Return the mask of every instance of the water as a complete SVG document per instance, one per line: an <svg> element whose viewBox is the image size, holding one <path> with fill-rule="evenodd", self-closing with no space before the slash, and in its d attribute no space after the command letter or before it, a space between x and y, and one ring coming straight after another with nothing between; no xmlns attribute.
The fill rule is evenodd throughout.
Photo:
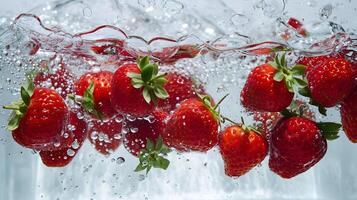
<svg viewBox="0 0 357 200"><path fill-rule="evenodd" d="M300 54L311 55L328 54L342 49L356 51L356 21L351 19L356 15L357 4L353 1L331 1L327 2L307 1L258 0L254 1L213 1L208 4L202 0L197 1L155 0L122 1L114 0L104 2L99 0L84 1L68 0L30 6L32 15L21 15L15 21L11 19L16 14L8 14L0 19L0 84L1 104L7 104L18 98L19 86L24 80L24 73L38 67L44 59L57 66L63 61L78 76L88 70L95 71L101 68L113 71L116 66L107 62L120 59L124 61L128 56L115 57L110 55L118 51L118 44L100 39L113 38L125 41L124 48L130 56L151 55L155 59L164 63L161 69L169 71L174 68L192 76L204 83L210 94L217 100L226 94L230 94L223 104L221 112L233 119L239 119L241 115L245 116L247 123L251 122L252 116L244 112L239 103L239 93L250 70L259 64L265 62L267 55L257 55L257 52L276 47L294 49L289 62L294 62ZM224 176L223 163L216 147L205 154L197 153L173 153L169 155L171 165L167 171L154 170L148 175L132 172L138 161L124 149L123 145L107 157L98 153L87 140L76 155L73 161L65 168L48 168L43 165L37 153L21 147L14 142L10 134L2 126L0 138L0 157L3 161L0 165L0 199L14 200L23 199L215 199L357 199L357 176L355 172L357 146L348 142L342 131L340 140L329 143L327 154L321 162L307 172L291 180L283 180L268 170L267 164L268 158L258 167L239 179L232 179ZM286 23L291 16L301 20L309 33L309 37L304 37ZM189 59L172 60L180 45L188 45L195 58ZM109 55L99 55L92 52L90 47L104 43L112 45L106 51ZM318 119L339 121L338 109L328 109L329 117L317 116ZM8 112L1 109L0 125L5 125ZM68 153L68 157L73 155L78 143L74 143ZM121 132L136 132L135 127ZM356 59L354 54L348 54L351 60ZM127 121L136 119L130 116L126 116ZM171 47L164 53L160 53L166 47ZM80 119L85 117L78 113ZM147 121L153 121L149 116ZM118 118L118 124L123 120Z"/></svg>

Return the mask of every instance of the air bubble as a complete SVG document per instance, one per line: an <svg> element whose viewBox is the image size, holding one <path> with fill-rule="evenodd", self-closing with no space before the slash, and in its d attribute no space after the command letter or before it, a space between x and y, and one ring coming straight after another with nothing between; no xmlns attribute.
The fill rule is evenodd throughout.
<svg viewBox="0 0 357 200"><path fill-rule="evenodd" d="M75 155L75 151L69 148L67 151L67 155L71 157L73 157Z"/></svg>
<svg viewBox="0 0 357 200"><path fill-rule="evenodd" d="M320 15L320 19L323 20L327 20L331 15L333 10L333 6L330 4L325 5L323 8L321 8L319 15Z"/></svg>

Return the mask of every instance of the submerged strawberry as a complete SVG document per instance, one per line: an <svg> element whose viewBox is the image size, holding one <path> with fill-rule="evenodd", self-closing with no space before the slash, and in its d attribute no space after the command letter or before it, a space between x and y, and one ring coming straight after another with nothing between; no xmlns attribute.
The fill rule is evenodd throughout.
<svg viewBox="0 0 357 200"><path fill-rule="evenodd" d="M326 152L327 148L327 144L326 139L332 140L337 138L337 136L340 125L333 123L317 123L303 117L295 116L290 117L286 117L279 121L272 131L271 138L269 166L272 171L284 178L291 178L308 170L322 159Z"/></svg>
<svg viewBox="0 0 357 200"><path fill-rule="evenodd" d="M344 131L349 140L354 143L357 143L357 89L354 89L354 90L350 96L349 96L342 102L341 107L340 114L341 112L341 120L343 128Z"/></svg>
<svg viewBox="0 0 357 200"><path fill-rule="evenodd" d="M60 64L52 69L48 69L48 63L46 62L41 70L36 75L34 78L34 83L36 87L46 87L55 90L65 99L66 99L68 94L72 93L74 90L74 78L73 76L65 66L63 63Z"/></svg>
<svg viewBox="0 0 357 200"><path fill-rule="evenodd" d="M154 144L161 135L165 127L165 123L164 121L168 115L166 112L159 110L155 110L150 116L144 119L137 119L133 121L127 120L125 121L128 132L124 136L124 145L128 152L138 157L141 150L146 148L147 140L151 140Z"/></svg>
<svg viewBox="0 0 357 200"><path fill-rule="evenodd" d="M68 108L61 96L53 90L46 88L35 88L32 82L26 87L21 87L21 101L15 102L12 105L4 106L4 109L8 109L13 110L9 120L8 129L12 131L13 137L17 143L25 147L40 150L50 150L54 148L53 143L59 140L63 134L63 130L68 116Z"/></svg>
<svg viewBox="0 0 357 200"><path fill-rule="evenodd" d="M75 156L82 145L84 141L87 136L87 125L84 119L79 119L76 112L71 111L69 118L69 122L64 133L68 135L66 139L64 136L61 140L66 140L64 141L60 141L59 146L55 145L57 149L50 151L42 151L39 153L42 161L46 166L51 167L63 167L69 164Z"/></svg>
<svg viewBox="0 0 357 200"><path fill-rule="evenodd" d="M226 176L241 176L248 172L254 167L263 161L267 154L268 148L268 144L266 139L253 129L247 127L243 124L244 125L233 125L228 127L220 134L219 138L219 142L220 152L224 161L225 171Z"/></svg>
<svg viewBox="0 0 357 200"><path fill-rule="evenodd" d="M217 107L211 104L211 100L209 96L205 96L203 99L195 98L188 99L182 102L181 104L174 112L168 120L166 128L163 134L164 141L168 146L173 147L180 151L190 151L188 150L205 152L212 148L217 144L218 138L218 126L221 119L219 113L216 111Z"/></svg>
<svg viewBox="0 0 357 200"><path fill-rule="evenodd" d="M113 108L118 112L124 114L129 114L136 117L140 117L148 115L153 111L157 102L158 98L163 99L167 98L168 94L164 88L164 86L167 81L164 74L158 75L159 70L158 65L149 63L149 57L144 57L135 64L127 64L120 66L115 73L112 80L111 101Z"/></svg>
<svg viewBox="0 0 357 200"><path fill-rule="evenodd" d="M121 133L122 129L122 117L120 116L116 116L111 119L106 121L94 120L91 123L89 133L89 141L93 144L97 151L103 154L104 155L108 155L116 150L120 145L122 141L122 137Z"/></svg>
<svg viewBox="0 0 357 200"><path fill-rule="evenodd" d="M308 82L308 88L304 89L308 91L308 95L306 96L311 96L314 102L324 107L333 107L339 103L351 93L356 84L355 81L356 74L352 66L349 62L344 59L338 58L329 58L322 64L314 67L307 71L306 78Z"/></svg>
<svg viewBox="0 0 357 200"><path fill-rule="evenodd" d="M276 56L275 62L271 62L268 64L264 64L257 67L253 69L249 75L244 87L241 93L241 100L242 104L246 109L254 111L258 111L277 112L281 111L290 105L294 96L294 89L301 87L306 86L306 83L301 79L297 77L300 76L304 73L305 67L301 65L296 65L290 70L287 66L285 58L285 54L280 59Z"/></svg>

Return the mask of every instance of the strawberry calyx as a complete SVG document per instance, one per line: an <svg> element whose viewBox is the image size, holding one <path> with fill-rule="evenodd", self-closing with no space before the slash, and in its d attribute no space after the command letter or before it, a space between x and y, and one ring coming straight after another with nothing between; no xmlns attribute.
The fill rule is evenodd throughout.
<svg viewBox="0 0 357 200"><path fill-rule="evenodd" d="M133 87L137 89L144 88L142 94L145 100L149 105L151 101L153 102L156 107L157 103L157 98L164 99L165 99L169 97L169 95L165 89L164 90L164 86L167 82L167 79L165 78L166 74L162 74L160 75L158 74L159 70L158 64L154 63L150 63L150 60L148 56L144 56L146 57L140 58L138 59L137 64L138 65L141 72L140 74L131 72L126 75L130 78L131 78L131 82Z"/></svg>
<svg viewBox="0 0 357 200"><path fill-rule="evenodd" d="M326 140L330 140L331 141L336 139L339 138L339 134L338 136L339 131L342 126L341 124L332 122L319 122L318 121L317 126L322 133L322 134Z"/></svg>
<svg viewBox="0 0 357 200"><path fill-rule="evenodd" d="M340 137L338 136L339 131L342 126L341 124L333 122L315 122L317 126L321 132L323 136L326 140L334 140ZM298 117L302 117L306 118L304 115L304 111L302 106L297 106L296 102L294 100L291 105L286 109L280 112L283 116L285 118Z"/></svg>
<svg viewBox="0 0 357 200"><path fill-rule="evenodd" d="M214 118L215 119L219 122L220 122L224 121L225 117L222 117L220 113L219 106L229 94L227 94L219 100L219 101L214 107L212 104L212 98L208 95L202 95L197 92L196 93L198 97L199 97L206 107L212 114Z"/></svg>
<svg viewBox="0 0 357 200"><path fill-rule="evenodd" d="M23 116L25 115L30 104L31 98L33 94L35 87L34 82L30 79L29 78L26 85L21 87L20 92L21 100L13 102L13 103L9 105L3 106L3 109L13 110L9 118L7 129L10 131L16 130L18 127Z"/></svg>
<svg viewBox="0 0 357 200"><path fill-rule="evenodd" d="M171 162L169 160L165 158L171 151L164 143L163 145L163 140L161 136L159 136L155 143L149 139L147 137L147 141L146 148L141 150L139 154L139 163L135 170L133 171L137 172L141 171L146 170L146 174L153 168L163 169L166 170Z"/></svg>
<svg viewBox="0 0 357 200"><path fill-rule="evenodd" d="M73 95L75 94L70 94L69 93L68 98L72 100L83 108L85 112L86 112L93 115L97 118L103 121L103 114L99 111L96 108L95 103L95 99L93 94L94 92L94 82L92 81L88 87L86 89L83 96Z"/></svg>
<svg viewBox="0 0 357 200"><path fill-rule="evenodd" d="M279 59L279 55L276 55L275 60L271 62L269 62L270 65L276 69L277 69L277 71L274 76L274 80L278 82L284 81L289 92L294 93L294 91L298 91L299 88L302 88L307 86L307 82L299 77L303 76L305 72L306 67L303 65L297 64L291 67L287 67L287 62L285 56L285 52Z"/></svg>
<svg viewBox="0 0 357 200"><path fill-rule="evenodd" d="M261 134L261 131L260 131L254 126L249 125L249 126L245 124L243 117L241 117L241 124L235 124L239 126L243 129L243 130L245 134L247 134L251 132L252 131L256 133Z"/></svg>

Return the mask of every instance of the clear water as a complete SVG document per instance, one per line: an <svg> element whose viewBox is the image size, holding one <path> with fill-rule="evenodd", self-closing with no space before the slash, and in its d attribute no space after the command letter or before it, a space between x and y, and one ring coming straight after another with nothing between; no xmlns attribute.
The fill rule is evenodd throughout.
<svg viewBox="0 0 357 200"><path fill-rule="evenodd" d="M87 1L71 0L64 0L47 3L40 2L31 4L25 2L21 5L32 9L24 10L14 3L4 3L17 12L6 12L3 7L0 11L0 46L0 105L7 104L18 98L18 87L23 82L25 72L38 65L41 60L57 56L53 62L58 62L59 56L78 75L85 71L95 69L111 58L95 55L90 51L90 47L97 39L110 38L124 39L127 44L124 48L133 55L154 55L164 48L187 44L196 46L202 52L193 59L182 59L174 64L162 66L164 70L176 69L189 74L202 81L211 95L217 100L229 92L229 97L223 104L222 113L233 119L239 119L242 114L249 120L250 114L244 112L239 103L239 93L251 68L265 61L267 55L256 55L253 50L283 46L294 50L288 61L293 63L299 55L315 55L326 54L343 49L356 50L356 16L357 2L353 0L335 1L260 0L212 1L141 0L135 1L112 0L108 1L94 0ZM58 200L69 199L201 199L357 199L357 176L355 171L357 146L349 142L342 132L338 141L329 142L327 156L309 171L289 180L284 180L269 171L266 158L261 165L239 179L228 178L224 175L223 162L216 147L207 153L170 153L171 165L167 171L154 170L148 175L132 172L138 162L122 146L107 158L98 154L87 140L71 164L64 168L48 168L43 165L36 152L23 148L15 143L5 127L8 112L0 109L0 129L0 200L38 199ZM285 23L292 16L302 21L311 35L305 39ZM317 116L318 119L339 121L338 107L328 110L328 117ZM174 49L163 56L155 57L159 60L164 60L175 54L178 49ZM40 50L34 55L29 55L34 43L41 44ZM19 10L33 14L21 16L14 20ZM104 24L111 25L97 30L95 28ZM289 34L290 39L284 40L282 35ZM113 70L113 66L107 65L104 67ZM351 60L356 59L351 53Z"/></svg>

